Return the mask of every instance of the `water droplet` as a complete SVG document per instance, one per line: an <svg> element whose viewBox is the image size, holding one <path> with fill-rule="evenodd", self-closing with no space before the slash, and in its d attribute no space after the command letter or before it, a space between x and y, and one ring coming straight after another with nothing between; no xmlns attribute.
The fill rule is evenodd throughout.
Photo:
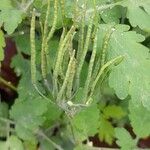
<svg viewBox="0 0 150 150"><path fill-rule="evenodd" d="M117 29L113 28L110 30L114 31Z"/></svg>

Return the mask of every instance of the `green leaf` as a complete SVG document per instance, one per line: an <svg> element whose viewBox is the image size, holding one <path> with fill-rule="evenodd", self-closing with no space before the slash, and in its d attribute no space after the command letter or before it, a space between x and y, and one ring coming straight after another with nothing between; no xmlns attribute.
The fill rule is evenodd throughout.
<svg viewBox="0 0 150 150"><path fill-rule="evenodd" d="M31 99L29 98L25 100L21 101L17 101L12 107L10 113L11 118L12 118L19 124L23 126L28 129L30 129L34 131L38 128L38 126L42 125L45 120L46 119L42 116L47 110L47 102L42 99L41 97L36 95L34 99Z"/></svg>
<svg viewBox="0 0 150 150"><path fill-rule="evenodd" d="M41 139L40 142L40 149L43 150L54 150L54 149L53 145L49 142L45 140Z"/></svg>
<svg viewBox="0 0 150 150"><path fill-rule="evenodd" d="M129 113L129 118L131 122L131 124L133 128L134 133L138 136L142 138L148 137L150 134L150 111L146 109L141 105L142 106L137 107L132 103L130 101L129 107L130 115Z"/></svg>
<svg viewBox="0 0 150 150"><path fill-rule="evenodd" d="M24 148L21 140L19 139L15 136L11 135L6 142L0 142L0 149L3 150L24 150Z"/></svg>
<svg viewBox="0 0 150 150"><path fill-rule="evenodd" d="M1 62L4 58L4 52L3 48L6 46L5 43L4 35L2 31L0 29L0 68L1 66Z"/></svg>
<svg viewBox="0 0 150 150"><path fill-rule="evenodd" d="M47 107L49 103L39 96L35 90L34 90L33 86L28 86L31 84L27 84L28 82L29 83L26 79L25 82L24 82L20 83L21 85L19 85L19 97L16 101L14 105L12 107L10 111L10 116L16 123L16 127L15 129L19 137L25 140L35 141L36 140L34 135L40 126L43 126L45 121L46 121L45 114L47 111L48 107ZM23 83L24 86L23 86L22 86Z"/></svg>
<svg viewBox="0 0 150 150"><path fill-rule="evenodd" d="M3 150L8 150L7 146L5 142L1 142L0 140L0 149Z"/></svg>
<svg viewBox="0 0 150 150"><path fill-rule="evenodd" d="M12 34L14 31L18 26L18 24L20 24L22 20L22 15L23 15L22 11L15 9L3 9L0 13L0 27L4 22L4 26L5 32L6 30L8 34Z"/></svg>
<svg viewBox="0 0 150 150"><path fill-rule="evenodd" d="M126 129L122 128L116 128L115 131L116 137L117 139L116 143L119 144L117 145L121 147L121 150L132 150L136 149L136 147L137 141L132 139L131 135L129 133Z"/></svg>
<svg viewBox="0 0 150 150"><path fill-rule="evenodd" d="M1 0L0 9L0 10L12 8L11 1L9 0Z"/></svg>
<svg viewBox="0 0 150 150"><path fill-rule="evenodd" d="M24 148L21 140L17 138L17 137L12 135L12 137L11 135L7 141L7 145L9 145L9 149L12 150L24 150Z"/></svg>
<svg viewBox="0 0 150 150"><path fill-rule="evenodd" d="M0 102L0 118L4 119L7 118L8 118L9 114L8 105L4 102ZM6 122L0 120L0 136L5 137L7 133L6 132L6 127L7 129Z"/></svg>
<svg viewBox="0 0 150 150"><path fill-rule="evenodd" d="M97 105L93 105L91 106L90 106L81 110L80 112L76 114L72 120L72 124L75 130L75 134L77 135L79 139L84 140L89 136L94 136L92 135L96 134L98 128L99 116L99 111L97 107Z"/></svg>
<svg viewBox="0 0 150 150"><path fill-rule="evenodd" d="M121 106L113 105L109 105L103 109L103 113L105 118L110 119L108 118L120 119L126 115L125 111L123 110Z"/></svg>
<svg viewBox="0 0 150 150"><path fill-rule="evenodd" d="M108 55L107 59L109 60L114 58L120 55L124 55L124 59L118 66L114 67L110 74L109 79L109 83L110 87L114 88L115 91L117 95L120 99L124 99L129 95L131 95L131 98L135 105L139 105L142 103L145 108L150 109L150 105L149 101L150 97L150 72L148 69L150 64L149 53L149 49L141 44L139 43L143 41L144 41L144 37L141 35L133 31L128 31L129 27L125 25L116 25L116 27L112 29L114 31L111 36L109 43L109 47L107 51ZM99 35L99 42L101 42L102 35L109 29L111 25L102 25L100 26Z"/></svg>
<svg viewBox="0 0 150 150"><path fill-rule="evenodd" d="M150 1L148 0L124 0L124 2L120 2L120 6L121 5L128 8L127 11L127 17L129 18L130 22L133 27L139 26L142 29L146 31L150 32L150 6L149 8L150 4Z"/></svg>
<svg viewBox="0 0 150 150"><path fill-rule="evenodd" d="M8 118L8 113L9 115L8 108L8 104L4 102L0 102L0 117L7 118Z"/></svg>
<svg viewBox="0 0 150 150"><path fill-rule="evenodd" d="M24 74L28 72L29 72L30 67L29 64L30 64L29 60L24 59L22 54L21 56L20 53L16 55L12 58L11 67L12 68L13 68L17 76L23 75Z"/></svg>
<svg viewBox="0 0 150 150"><path fill-rule="evenodd" d="M59 107L53 104L49 103L47 106L47 111L44 115L45 119L46 117L46 122L43 124L48 127L52 125L57 121L58 121L59 118L62 112Z"/></svg>
<svg viewBox="0 0 150 150"><path fill-rule="evenodd" d="M30 141L24 141L24 144L25 150L37 150L37 143L33 143Z"/></svg>
<svg viewBox="0 0 150 150"><path fill-rule="evenodd" d="M25 54L30 55L30 50L31 52L30 48L31 50L30 45L30 38L28 34L23 34L25 35L21 35L14 37L16 44L18 52L19 51L23 52ZM35 40L36 49L36 53L40 53L41 49L41 39L37 38ZM38 59L39 60L38 62L38 64L40 60Z"/></svg>
<svg viewBox="0 0 150 150"><path fill-rule="evenodd" d="M35 143L37 140L35 135L32 130L26 128L22 125L18 124L16 124L15 129L17 136L25 141L27 141L27 140L31 142L31 143Z"/></svg>
<svg viewBox="0 0 150 150"><path fill-rule="evenodd" d="M105 23L111 23L112 22L119 23L119 19L121 18L121 8L118 6L115 7L111 9L103 10L105 11L101 12L101 17Z"/></svg>
<svg viewBox="0 0 150 150"><path fill-rule="evenodd" d="M99 137L101 141L105 141L106 142L110 145L112 144L114 137L114 128L110 122L105 119L101 116L100 120L99 133Z"/></svg>

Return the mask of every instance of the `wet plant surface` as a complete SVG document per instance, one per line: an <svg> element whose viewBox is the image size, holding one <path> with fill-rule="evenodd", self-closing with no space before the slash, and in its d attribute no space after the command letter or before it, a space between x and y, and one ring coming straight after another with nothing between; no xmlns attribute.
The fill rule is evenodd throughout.
<svg viewBox="0 0 150 150"><path fill-rule="evenodd" d="M54 0L38 1L26 0L18 1L2 0L0 7L0 65L1 69L0 76L0 92L1 96L0 111L0 149L9 150L13 149L20 150L52 150L56 149L61 150L92 150L96 147L127 150L131 150L141 148L150 148L150 112L149 92L150 90L150 73L149 69L150 63L149 55L150 49L150 17L149 8L150 4L149 0L139 1L141 0L110 0L96 0L92 1L88 0L73 1L63 0Z"/></svg>

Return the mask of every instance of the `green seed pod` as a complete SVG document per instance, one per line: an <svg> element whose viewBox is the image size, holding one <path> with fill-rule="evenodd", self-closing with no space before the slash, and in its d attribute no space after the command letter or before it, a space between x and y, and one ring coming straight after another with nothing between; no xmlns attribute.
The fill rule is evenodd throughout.
<svg viewBox="0 0 150 150"><path fill-rule="evenodd" d="M58 52L55 65L54 69L53 78L53 87L54 87L53 91L54 89L53 93L54 95L55 91L54 93L55 89L57 91L58 90L57 85L58 81L57 81L59 70L60 72L60 67L62 63L64 55L66 48L65 47L67 43L67 41L71 38L75 31L75 26L73 25L68 32L64 38L64 39L59 46L58 51Z"/></svg>
<svg viewBox="0 0 150 150"><path fill-rule="evenodd" d="M102 75L103 75L104 71L108 68L113 65L115 65L119 63L121 63L124 58L124 56L119 56L109 61L105 64L103 65L98 74L96 77L96 78L92 84L91 89L90 97L91 97L93 93L97 83Z"/></svg>
<svg viewBox="0 0 150 150"><path fill-rule="evenodd" d="M84 95L83 93L84 96L83 97L86 101L87 98L90 86L90 83L92 79L92 73L95 59L97 47L97 32L98 28L96 26L96 31L93 45L93 49L90 61L89 65L87 78L85 83L84 90Z"/></svg>
<svg viewBox="0 0 150 150"><path fill-rule="evenodd" d="M57 100L55 101L59 102L63 97L62 97L66 88L68 83L70 79L70 75L72 72L72 68L73 70L72 66L73 66L75 62L74 63L75 57L74 59L75 54L75 50L74 50L71 56L68 66L68 68L66 72L65 78L61 88L57 96Z"/></svg>
<svg viewBox="0 0 150 150"><path fill-rule="evenodd" d="M88 27L86 38L83 51L80 57L80 61L78 63L76 75L76 80L77 88L79 86L80 80L80 74L82 69L82 65L83 66L86 54L87 53L90 42L90 38L92 30L93 22L93 15L90 21L90 23Z"/></svg>
<svg viewBox="0 0 150 150"><path fill-rule="evenodd" d="M69 77L70 77L68 81L67 88L66 96L68 100L69 99L70 99L72 95L73 85L74 78L76 69L76 60L74 59L72 63Z"/></svg>
<svg viewBox="0 0 150 150"><path fill-rule="evenodd" d="M36 82L36 56L35 41L35 16L36 18L35 13L35 9L33 9L32 14L31 25L30 32L30 36L31 50L31 79L33 84L37 83Z"/></svg>
<svg viewBox="0 0 150 150"><path fill-rule="evenodd" d="M100 57L98 59L96 63L95 68L93 74L93 79L94 81L96 77L100 68L101 67L105 64L106 58L106 54L108 47L109 42L112 34L114 32L114 28L111 28L106 34L103 41L102 49L102 53Z"/></svg>
<svg viewBox="0 0 150 150"><path fill-rule="evenodd" d="M44 25L44 27L43 31L44 29L43 34L42 44L41 57L41 66L42 76L45 80L46 79L47 71L47 59L46 61L47 58L46 57L45 48L47 44L46 45L46 40L48 29L48 20L50 9L50 0L48 0L48 2L46 14Z"/></svg>
<svg viewBox="0 0 150 150"><path fill-rule="evenodd" d="M49 41L52 37L55 31L57 22L58 14L58 0L55 0L54 3L54 18L52 26L50 31L47 37L46 42L47 44ZM47 48L45 50L47 55Z"/></svg>

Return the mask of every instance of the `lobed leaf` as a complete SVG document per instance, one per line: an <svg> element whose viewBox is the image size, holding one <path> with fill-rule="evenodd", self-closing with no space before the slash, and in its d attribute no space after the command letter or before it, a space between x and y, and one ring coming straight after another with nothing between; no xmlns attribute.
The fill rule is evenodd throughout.
<svg viewBox="0 0 150 150"><path fill-rule="evenodd" d="M109 78L109 83L110 87L114 88L115 91L117 95L120 99L124 99L129 95L131 95L131 98L133 102L136 106L141 104L148 109L150 109L150 105L149 101L150 97L150 71L146 68L149 68L150 63L149 54L149 49L141 44L139 43L143 41L144 41L144 37L141 35L133 31L128 31L129 27L125 25L116 25L116 26L109 42L109 44L107 59L110 60L120 55L122 55L126 58L122 62L111 71ZM110 27L110 25L100 25L99 35L100 39L99 40L101 41L102 36Z"/></svg>

